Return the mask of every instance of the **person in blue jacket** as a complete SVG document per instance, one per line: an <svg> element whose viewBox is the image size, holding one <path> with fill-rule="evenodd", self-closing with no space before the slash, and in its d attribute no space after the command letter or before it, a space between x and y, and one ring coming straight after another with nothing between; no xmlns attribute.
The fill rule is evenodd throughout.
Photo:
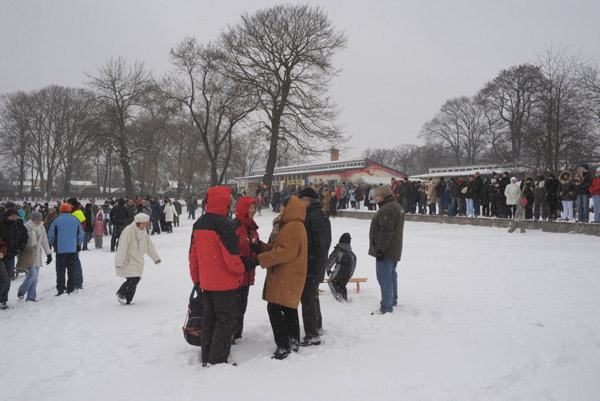
<svg viewBox="0 0 600 401"><path fill-rule="evenodd" d="M56 297L61 295L66 291L68 295L75 290L77 253L81 250L81 246L83 242L83 228L78 218L71 214L71 205L67 203L61 205L60 210L60 214L54 219L49 228L48 233L48 241L54 249L56 253L57 292ZM68 275L67 283L65 289L65 271Z"/></svg>

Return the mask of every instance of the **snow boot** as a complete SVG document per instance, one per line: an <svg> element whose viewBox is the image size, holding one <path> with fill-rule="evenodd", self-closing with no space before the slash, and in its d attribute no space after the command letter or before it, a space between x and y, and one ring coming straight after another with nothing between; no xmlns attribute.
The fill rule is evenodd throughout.
<svg viewBox="0 0 600 401"><path fill-rule="evenodd" d="M272 357L271 358L271 359L282 360L288 357L291 351L288 349L283 348L279 347L278 346Z"/></svg>

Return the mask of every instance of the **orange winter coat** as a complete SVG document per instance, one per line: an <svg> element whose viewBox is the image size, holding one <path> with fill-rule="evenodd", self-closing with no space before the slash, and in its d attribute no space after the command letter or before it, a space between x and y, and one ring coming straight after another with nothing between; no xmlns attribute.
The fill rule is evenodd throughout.
<svg viewBox="0 0 600 401"><path fill-rule="evenodd" d="M307 274L308 244L306 231L303 223L306 216L306 208L303 202L296 196L292 196L284 210L282 217L282 226L273 244L263 244L264 252L258 255L258 259L261 266L267 269L267 273L263 293L263 297L267 302L279 304L287 307L297 309L302 295Z"/></svg>

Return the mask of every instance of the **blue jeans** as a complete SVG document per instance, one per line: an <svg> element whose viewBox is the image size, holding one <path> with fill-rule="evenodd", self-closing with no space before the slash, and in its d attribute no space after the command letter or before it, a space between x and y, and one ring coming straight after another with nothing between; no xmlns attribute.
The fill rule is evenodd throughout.
<svg viewBox="0 0 600 401"><path fill-rule="evenodd" d="M376 261L376 268L377 278L381 291L381 297L380 310L387 312L392 312L394 307L397 303L398 296L397 267L397 262L393 262L388 260L380 261Z"/></svg>
<svg viewBox="0 0 600 401"><path fill-rule="evenodd" d="M577 220L582 221L586 221L586 223L589 219L589 199L590 195L588 194L578 194L577 197Z"/></svg>
<svg viewBox="0 0 600 401"><path fill-rule="evenodd" d="M438 215L444 215L444 202L443 197L439 197L437 200Z"/></svg>
<svg viewBox="0 0 600 401"><path fill-rule="evenodd" d="M28 268L28 274L25 280L18 289L18 293L23 295L27 294L27 300L35 301L37 297L37 287L39 271L40 267L33 266Z"/></svg>
<svg viewBox="0 0 600 401"><path fill-rule="evenodd" d="M600 223L600 195L593 195L592 197L593 201L594 213L594 222L599 223Z"/></svg>
<svg viewBox="0 0 600 401"><path fill-rule="evenodd" d="M467 216L471 216L474 215L473 199L471 198L466 198L466 212Z"/></svg>
<svg viewBox="0 0 600 401"><path fill-rule="evenodd" d="M93 234L92 232L84 232L83 247L82 249L84 250L88 250L88 243L91 239Z"/></svg>

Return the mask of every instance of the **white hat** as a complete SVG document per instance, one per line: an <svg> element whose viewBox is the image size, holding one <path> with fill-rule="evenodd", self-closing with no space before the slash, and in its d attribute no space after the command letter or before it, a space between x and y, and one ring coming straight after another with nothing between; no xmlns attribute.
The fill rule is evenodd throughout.
<svg viewBox="0 0 600 401"><path fill-rule="evenodd" d="M600 168L599 166L596 170L596 172L600 172Z"/></svg>
<svg viewBox="0 0 600 401"><path fill-rule="evenodd" d="M139 213L134 216L134 222L137 223L147 222L149 221L149 217L147 214L143 213Z"/></svg>
<svg viewBox="0 0 600 401"><path fill-rule="evenodd" d="M517 181L517 178L515 177L511 177L510 181L514 181L512 180Z"/></svg>

